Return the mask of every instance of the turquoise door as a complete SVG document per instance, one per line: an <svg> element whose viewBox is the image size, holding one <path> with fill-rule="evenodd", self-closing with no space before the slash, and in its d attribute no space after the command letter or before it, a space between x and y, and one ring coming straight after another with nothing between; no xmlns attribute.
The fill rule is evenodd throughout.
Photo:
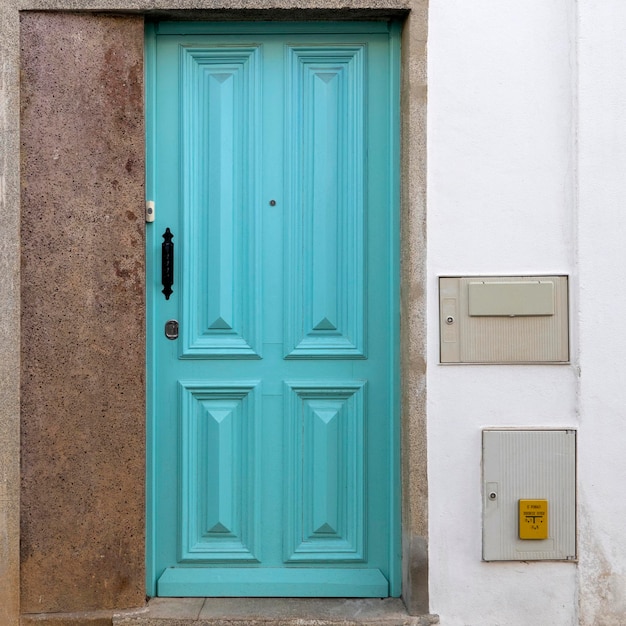
<svg viewBox="0 0 626 626"><path fill-rule="evenodd" d="M398 401L398 29L394 24L373 22L345 24L232 24L158 23L148 31L148 197L156 202L156 221L148 225L149 397L149 467L148 590L152 596L397 596L400 592ZM164 296L163 275L173 266L172 294ZM163 246L166 228L173 234L173 258Z"/></svg>

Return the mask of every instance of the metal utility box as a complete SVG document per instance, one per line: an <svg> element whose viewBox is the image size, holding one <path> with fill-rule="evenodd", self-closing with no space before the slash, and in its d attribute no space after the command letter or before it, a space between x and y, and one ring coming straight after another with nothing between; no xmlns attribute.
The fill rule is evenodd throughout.
<svg viewBox="0 0 626 626"><path fill-rule="evenodd" d="M486 429L483 433L483 559L487 561L504 560L574 560L576 556L576 515L575 502L576 432L572 430L508 430Z"/></svg>
<svg viewBox="0 0 626 626"><path fill-rule="evenodd" d="M568 276L514 276L502 277L479 277L443 277L439 278L440 300L440 362L445 363L520 363L569 362L568 298Z"/></svg>

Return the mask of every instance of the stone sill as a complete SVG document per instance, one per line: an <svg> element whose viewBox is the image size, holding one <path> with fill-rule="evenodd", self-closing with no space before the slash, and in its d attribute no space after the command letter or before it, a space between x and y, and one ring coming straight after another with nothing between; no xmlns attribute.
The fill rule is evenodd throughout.
<svg viewBox="0 0 626 626"><path fill-rule="evenodd" d="M383 626L429 626L439 622L437 616L409 616L401 599L310 599L264 598L153 598L145 609L134 614L118 614L113 617L113 626L251 626L261 624L267 626L356 626L369 624Z"/></svg>
<svg viewBox="0 0 626 626"><path fill-rule="evenodd" d="M75 613L55 613L22 615L20 626L40 626L46 624L50 626L259 626L361 626L365 625L388 626L429 626L440 623L436 615L409 616L402 600L393 598L381 599L300 599L278 598L152 598L145 608L121 611L99 611Z"/></svg>

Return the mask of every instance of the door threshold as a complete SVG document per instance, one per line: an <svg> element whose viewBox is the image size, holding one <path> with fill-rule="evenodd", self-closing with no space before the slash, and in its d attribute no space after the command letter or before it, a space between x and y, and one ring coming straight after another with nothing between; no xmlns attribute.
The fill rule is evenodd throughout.
<svg viewBox="0 0 626 626"><path fill-rule="evenodd" d="M152 598L145 609L135 612L126 612L114 615L112 622L114 626L327 626L358 626L362 625L395 626L428 626L440 623L436 615L409 616L401 599L396 598L374 599L263 598Z"/></svg>

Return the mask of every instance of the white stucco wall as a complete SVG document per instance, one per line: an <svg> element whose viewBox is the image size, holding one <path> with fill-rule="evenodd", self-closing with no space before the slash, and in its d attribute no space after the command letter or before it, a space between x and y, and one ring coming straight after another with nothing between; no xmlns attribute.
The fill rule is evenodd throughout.
<svg viewBox="0 0 626 626"><path fill-rule="evenodd" d="M430 6L428 63L428 426L431 606L443 625L626 625L626 391L626 334L618 324L626 314L626 179L626 5L619 0L528 0L522 3L511 0L432 0ZM481 563L481 429L486 426L574 427L578 429L578 563ZM437 277L444 274L570 274L572 365L520 366L438 366L438 306Z"/></svg>
<svg viewBox="0 0 626 626"><path fill-rule="evenodd" d="M623 279L626 266L626 4L619 0L584 0L579 3L579 153L578 176L579 200L579 344L581 371L579 411L580 415L579 480L580 559L579 576L581 623L613 626L626 625L626 334L619 325L626 312L626 290Z"/></svg>

